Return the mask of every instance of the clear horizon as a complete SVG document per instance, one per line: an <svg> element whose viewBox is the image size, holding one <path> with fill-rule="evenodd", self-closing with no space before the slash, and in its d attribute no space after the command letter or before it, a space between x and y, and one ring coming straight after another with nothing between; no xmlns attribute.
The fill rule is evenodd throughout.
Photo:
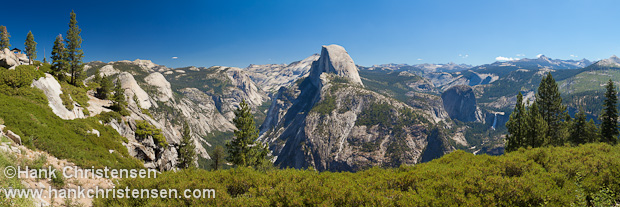
<svg viewBox="0 0 620 207"><path fill-rule="evenodd" d="M397 64L448 63L479 65L505 60L528 58L532 59L541 53L551 58L596 61L620 53L620 28L614 26L620 16L613 8L620 8L620 2L612 1L459 1L346 1L229 1L221 2L205 1L171 2L161 1L107 1L102 4L90 2L55 1L5 2L13 16L0 24L8 27L12 47L23 49L27 32L32 30L37 44L38 61L45 55L49 59L54 39L59 33L65 36L71 10L75 10L83 38L84 62L145 59L172 68L191 66L206 67L217 65L245 68L250 64L287 64L320 52L321 45L336 44L343 46L358 65L368 66L393 63Z"/></svg>

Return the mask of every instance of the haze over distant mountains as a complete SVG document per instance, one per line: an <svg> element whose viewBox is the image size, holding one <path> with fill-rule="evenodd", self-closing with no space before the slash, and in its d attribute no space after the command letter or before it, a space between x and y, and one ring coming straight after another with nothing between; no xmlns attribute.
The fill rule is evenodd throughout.
<svg viewBox="0 0 620 207"><path fill-rule="evenodd" d="M445 72L455 72L470 69L487 69L501 67L531 68L567 69L573 69L584 68L594 63L587 59L575 60L552 59L544 55L538 55L537 58L531 59L526 58L507 61L498 61L488 64L476 66L465 64L459 64L452 62L444 64L425 63L409 65L410 64L397 64L393 63L374 65L366 68L372 70L378 69L387 70L397 70L416 71L424 73Z"/></svg>

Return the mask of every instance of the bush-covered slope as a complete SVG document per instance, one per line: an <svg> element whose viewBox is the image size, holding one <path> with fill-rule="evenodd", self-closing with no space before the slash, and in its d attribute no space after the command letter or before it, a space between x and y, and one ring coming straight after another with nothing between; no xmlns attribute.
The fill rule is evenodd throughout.
<svg viewBox="0 0 620 207"><path fill-rule="evenodd" d="M0 93L0 116L4 120L8 130L11 130L21 136L23 143L27 146L43 150L61 159L66 159L80 166L89 168L92 166L98 167L125 168L131 168L142 167L142 164L137 160L129 155L126 148L121 144L123 139L113 128L101 125L98 118L93 117L85 119L67 120L63 120L55 115L47 105L40 104L21 96L7 96ZM100 132L100 136L86 132L91 130L94 129ZM115 150L111 154L109 150Z"/></svg>
<svg viewBox="0 0 620 207"><path fill-rule="evenodd" d="M41 77L43 73L32 66L20 66L15 70L8 70L0 67L0 102L0 117L6 126L6 130L11 130L20 136L23 144L30 148L36 148L47 152L56 157L67 160L85 168L96 167L125 168L139 168L144 167L142 163L129 155L126 147L122 145L124 138L115 130L111 127L102 125L97 117L91 117L86 119L64 120L55 115L50 108L46 97L41 90L31 87L32 80ZM100 136L94 135L93 130L99 131ZM73 88L70 90L84 90L81 88ZM86 102L81 96L81 101Z"/></svg>
<svg viewBox="0 0 620 207"><path fill-rule="evenodd" d="M181 190L211 188L216 190L216 198L192 199L100 199L95 202L96 206L167 206L190 205L257 206L313 206L317 205L340 206L538 206L558 206L583 205L587 202L604 205L608 202L618 201L620 197L615 193L620 191L620 147L603 144L588 144L577 147L556 147L529 149L523 149L500 156L475 155L461 151L457 151L431 162L391 169L374 168L354 173L317 172L313 170L297 170L291 169L262 172L243 168L219 171L188 170L177 172L165 172L156 179L131 179L121 180L117 188L171 188Z"/></svg>

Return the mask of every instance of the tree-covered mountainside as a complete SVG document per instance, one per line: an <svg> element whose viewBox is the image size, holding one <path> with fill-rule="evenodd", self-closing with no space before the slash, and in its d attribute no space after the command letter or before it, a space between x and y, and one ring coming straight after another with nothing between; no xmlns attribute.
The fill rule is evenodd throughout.
<svg viewBox="0 0 620 207"><path fill-rule="evenodd" d="M620 199L620 179L617 175L620 170L620 146L612 146L605 144L588 144L575 147L547 147L531 149L522 148L502 156L474 155L460 150L427 163L388 169L374 168L354 173L345 172L339 173L289 169L260 171L244 168L214 171L190 170L163 173L156 179L129 179L121 180L117 188L128 187L134 189L150 188L191 189L216 189L215 198L188 199L163 199L159 198L145 199L97 199L94 206L169 206L192 205L257 206L315 206L319 205L336 206L569 206L610 206Z"/></svg>

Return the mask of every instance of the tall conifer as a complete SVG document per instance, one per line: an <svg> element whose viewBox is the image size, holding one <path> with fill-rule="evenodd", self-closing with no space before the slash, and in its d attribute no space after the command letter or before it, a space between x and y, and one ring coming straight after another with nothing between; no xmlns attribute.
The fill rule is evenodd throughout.
<svg viewBox="0 0 620 207"><path fill-rule="evenodd" d="M513 111L511 114L509 119L506 125L509 134L506 137L507 141L506 146L506 151L510 152L515 150L523 146L525 139L526 132L527 128L525 116L526 116L525 106L524 106L522 93L520 91L517 96L517 102Z"/></svg>
<svg viewBox="0 0 620 207"><path fill-rule="evenodd" d="M9 39L11 37L9 33L8 32L6 27L2 25L0 25L0 50L6 48L10 49L11 45Z"/></svg>
<svg viewBox="0 0 620 207"><path fill-rule="evenodd" d="M191 139L191 132L188 124L185 122L183 126L183 128L182 139L178 149L178 167L184 169L194 166L194 162L196 158L195 150L195 146Z"/></svg>
<svg viewBox="0 0 620 207"><path fill-rule="evenodd" d="M580 109L578 113L575 115L575 119L571 126L570 132L569 141L575 145L583 144L587 142L588 138L588 133L586 128L588 123L586 121L586 115L583 109Z"/></svg>
<svg viewBox="0 0 620 207"><path fill-rule="evenodd" d="M64 44L64 40L61 34L60 34L56 37L52 51L52 64L51 68L53 75L57 76L59 80L63 81L65 76L64 74L65 74L67 68L66 53L66 49Z"/></svg>
<svg viewBox="0 0 620 207"><path fill-rule="evenodd" d="M71 75L70 84L78 86L79 80L78 80L82 75L83 69L82 60L83 56L83 52L81 48L82 39L80 35L81 30L77 24L76 15L74 11L71 11L70 18L69 29L67 32L66 46L67 48L66 52L67 54L66 59L69 67L69 71Z"/></svg>
<svg viewBox="0 0 620 207"><path fill-rule="evenodd" d="M29 59L29 62L32 63L34 59L38 58L37 57L36 47L37 43L34 41L34 37L31 31L30 30L25 41L25 52Z"/></svg>
<svg viewBox="0 0 620 207"><path fill-rule="evenodd" d="M536 101L538 108L539 113L547 124L548 128L546 136L548 139L548 144L557 146L562 145L564 141L563 126L562 120L566 117L566 107L562 103L562 99L557 85L550 72L541 80L536 97Z"/></svg>
<svg viewBox="0 0 620 207"><path fill-rule="evenodd" d="M547 135L549 128L543 117L540 113L540 110L536 101L531 104L531 105L527 111L527 116L526 114L527 119L526 142L525 146L540 147L544 145L549 139Z"/></svg>
<svg viewBox="0 0 620 207"><path fill-rule="evenodd" d="M234 164L240 166L258 166L267 161L266 160L268 155L268 148L256 140L258 137L258 131L255 125L254 117L248 104L243 100L234 112L236 116L233 121L237 129L234 132L235 137L231 141L226 144L229 156L227 159Z"/></svg>
<svg viewBox="0 0 620 207"><path fill-rule="evenodd" d="M601 117L602 121L601 126L601 141L606 142L614 145L617 141L617 137L619 133L618 128L618 108L617 110L618 105L617 94L616 89L612 80L610 79L606 87L605 99L604 104L604 108Z"/></svg>

